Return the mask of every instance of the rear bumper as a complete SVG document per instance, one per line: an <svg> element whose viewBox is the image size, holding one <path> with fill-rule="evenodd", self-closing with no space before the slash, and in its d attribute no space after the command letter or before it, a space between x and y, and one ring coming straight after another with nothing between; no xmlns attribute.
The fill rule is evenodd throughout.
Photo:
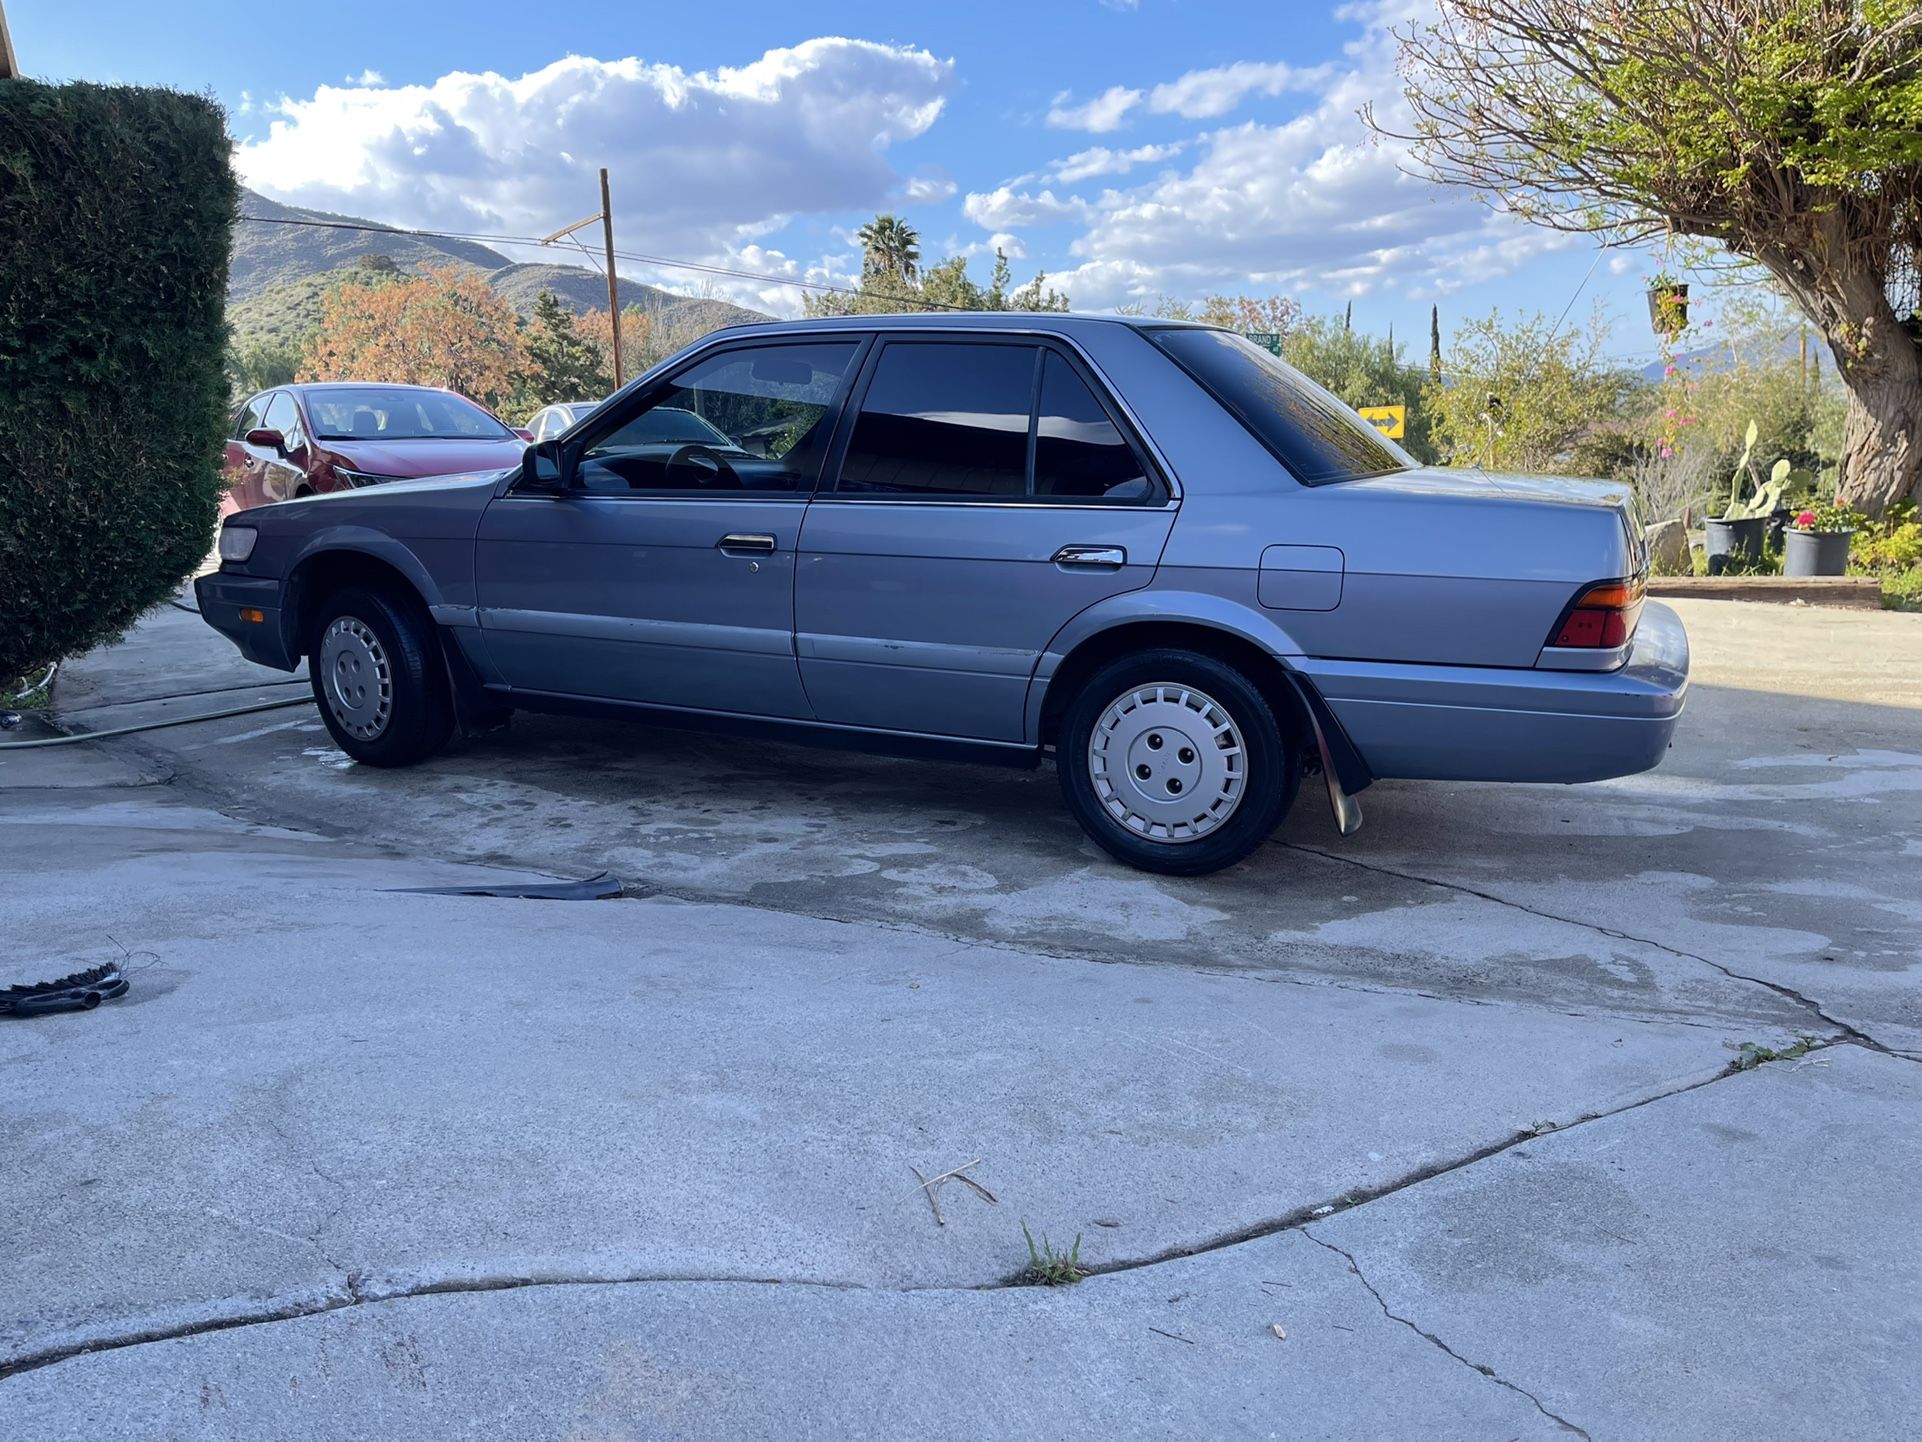
<svg viewBox="0 0 1922 1442"><path fill-rule="evenodd" d="M1305 659L1294 663L1319 691L1375 777L1409 779L1562 782L1593 781L1645 771L1661 762L1684 706L1689 666L1687 634L1673 610L1652 602L1644 610L1629 658L1621 668L1607 673L1359 663Z"/></svg>
<svg viewBox="0 0 1922 1442"><path fill-rule="evenodd" d="M296 670L299 659L291 632L291 618L285 611L283 583L277 579L217 572L196 578L195 591L201 614L206 623L229 638L248 660L284 671ZM243 610L260 611L262 621L245 621L240 617Z"/></svg>

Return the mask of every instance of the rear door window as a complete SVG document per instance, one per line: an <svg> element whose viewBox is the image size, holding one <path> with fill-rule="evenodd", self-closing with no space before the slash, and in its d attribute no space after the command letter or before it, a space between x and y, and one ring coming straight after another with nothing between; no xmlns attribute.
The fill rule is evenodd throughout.
<svg viewBox="0 0 1922 1442"><path fill-rule="evenodd" d="M1147 329L1146 334L1249 430L1305 485L1319 485L1410 469L1417 463L1337 398L1269 352L1230 332L1200 326Z"/></svg>
<svg viewBox="0 0 1922 1442"><path fill-rule="evenodd" d="M841 472L839 491L863 498L1022 499L1027 493L1028 441L1039 350L1032 345L899 342L887 344L879 357L851 437Z"/></svg>
<svg viewBox="0 0 1922 1442"><path fill-rule="evenodd" d="M854 499L1055 503L1164 503L1168 494L1074 364L1050 346L1030 342L888 341L877 358L841 464L836 493Z"/></svg>
<svg viewBox="0 0 1922 1442"><path fill-rule="evenodd" d="M1035 430L1033 493L1036 497L1078 501L1139 501L1158 498L1158 486L1148 477L1141 460L1103 406L1064 356L1051 350L1045 354Z"/></svg>

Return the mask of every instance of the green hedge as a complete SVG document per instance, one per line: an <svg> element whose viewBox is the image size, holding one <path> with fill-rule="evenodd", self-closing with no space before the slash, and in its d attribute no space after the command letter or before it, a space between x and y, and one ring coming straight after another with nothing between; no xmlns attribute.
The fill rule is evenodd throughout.
<svg viewBox="0 0 1922 1442"><path fill-rule="evenodd" d="M0 81L0 684L119 632L196 569L209 547L217 512L227 393L223 371L225 283L238 194L222 110L208 99L166 90L77 84L55 86L17 79Z"/></svg>

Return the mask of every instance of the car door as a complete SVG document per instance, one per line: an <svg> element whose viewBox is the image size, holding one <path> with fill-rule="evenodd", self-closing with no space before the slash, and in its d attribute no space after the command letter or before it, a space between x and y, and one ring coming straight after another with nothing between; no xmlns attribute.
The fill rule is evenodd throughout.
<svg viewBox="0 0 1922 1442"><path fill-rule="evenodd" d="M817 717L842 724L1018 743L1025 738L1025 698L1040 655L1061 625L1090 604L1148 584L1171 528L1175 503L1169 488L1102 394L1098 378L1063 344L1025 336L958 337L951 333L888 337L866 362L858 405L850 407L832 476L807 512L797 576L796 644L802 678Z"/></svg>
<svg viewBox="0 0 1922 1442"><path fill-rule="evenodd" d="M857 337L743 342L702 352L662 382L602 407L566 445L574 484L557 495L518 483L487 508L476 541L476 582L487 652L506 683L519 690L787 718L810 717L793 649L794 555L800 529L865 342Z"/></svg>
<svg viewBox="0 0 1922 1442"><path fill-rule="evenodd" d="M236 416L225 445L223 476L227 487L221 506L223 515L263 504L259 485L263 451L245 441L249 433L264 426L266 405L271 394L263 393L252 397L242 405Z"/></svg>

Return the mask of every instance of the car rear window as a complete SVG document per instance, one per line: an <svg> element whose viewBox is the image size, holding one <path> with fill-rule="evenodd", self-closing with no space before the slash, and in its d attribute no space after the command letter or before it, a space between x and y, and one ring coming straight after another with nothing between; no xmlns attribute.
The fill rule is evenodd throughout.
<svg viewBox="0 0 1922 1442"><path fill-rule="evenodd" d="M1307 485L1321 485L1412 468L1416 462L1336 397L1275 356L1238 335L1212 328L1171 327L1151 329L1146 334L1274 453L1296 479Z"/></svg>

